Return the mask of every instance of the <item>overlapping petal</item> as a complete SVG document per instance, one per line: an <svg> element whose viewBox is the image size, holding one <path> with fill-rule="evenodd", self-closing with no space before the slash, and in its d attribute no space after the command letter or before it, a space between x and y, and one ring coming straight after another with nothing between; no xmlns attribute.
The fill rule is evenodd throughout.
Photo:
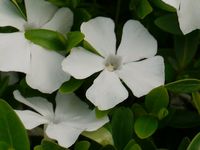
<svg viewBox="0 0 200 150"><path fill-rule="evenodd" d="M64 60L62 63L62 67L64 71L70 74L74 77L78 79L83 79L88 77L96 72L97 72L103 69L104 67L104 59L101 57L95 54L88 51L81 47L77 47L72 49L70 55L64 59Z"/></svg>
<svg viewBox="0 0 200 150"><path fill-rule="evenodd" d="M42 26L50 20L53 16L57 9L57 7L50 3L44 0L25 0L25 4L27 16L28 23L29 23L37 27L38 28Z"/></svg>
<svg viewBox="0 0 200 150"><path fill-rule="evenodd" d="M160 56L154 56L156 57L149 58L145 60L137 62L132 62L125 65L124 65L122 69L118 71L117 72L119 76L131 90L136 97L140 97L145 95L151 90L154 88L164 84L164 65L163 58Z"/></svg>
<svg viewBox="0 0 200 150"><path fill-rule="evenodd" d="M7 34L1 33L0 36L0 70L3 71L15 71L22 72L26 73L29 72L30 64L30 51L28 50L30 46L30 45L24 37L24 34L20 32L14 32L16 33L11 33Z"/></svg>
<svg viewBox="0 0 200 150"><path fill-rule="evenodd" d="M15 110L15 111L23 123L26 129L30 129L29 130L34 128L40 125L45 124L49 122L50 121L43 116L39 115L39 114L32 111L26 110L22 111L18 110Z"/></svg>
<svg viewBox="0 0 200 150"><path fill-rule="evenodd" d="M32 88L37 89L45 93L51 93L56 90L61 86L61 84L68 80L69 80L70 76L63 71L61 65L62 60L63 62L64 56L61 55L53 51L49 51L39 46L32 44L30 48L31 54L31 64L30 71L27 73L26 78L27 83L32 87Z"/></svg>
<svg viewBox="0 0 200 150"><path fill-rule="evenodd" d="M19 30L23 29L23 24L24 26L25 21L18 11L16 7L10 2L12 1L6 0L0 0L0 26L12 26L18 28Z"/></svg>
<svg viewBox="0 0 200 150"><path fill-rule="evenodd" d="M115 54L116 48L116 39L114 31L114 24L113 20L110 19L105 17L96 17L96 18L84 23L82 23L81 28L81 32L84 33L85 37L85 40L89 42L101 55L105 57L109 55L110 54Z"/></svg>
<svg viewBox="0 0 200 150"><path fill-rule="evenodd" d="M123 60L123 62L128 63L126 62L136 61L142 59L151 57L155 55L157 51L157 42L154 38L147 30L142 24L135 20L130 20L126 22L123 29L122 39L119 47L117 53L117 55L122 56Z"/></svg>
<svg viewBox="0 0 200 150"><path fill-rule="evenodd" d="M177 11L180 27L181 29L184 34L190 33L192 31L196 29L200 29L200 19L198 19L200 14L199 9L200 11L200 1L198 0L181 0L179 11L178 9Z"/></svg>
<svg viewBox="0 0 200 150"><path fill-rule="evenodd" d="M60 8L54 15L51 20L41 27L43 28L52 30L60 32L64 34L70 31L71 27L73 23L73 15L72 11L68 8Z"/></svg>
<svg viewBox="0 0 200 150"><path fill-rule="evenodd" d="M90 111L88 108L88 106L84 103L74 94L73 93L69 94L62 94L58 92L56 98L56 105L55 114L56 120L67 120L65 121L72 119L74 117L80 116L84 115L83 116L87 115Z"/></svg>
<svg viewBox="0 0 200 150"><path fill-rule="evenodd" d="M54 116L53 113L54 115L52 103L49 102L45 99L41 97L40 97L24 98L20 93L20 92L16 90L13 94L14 94L15 99L24 104L30 107L41 114L42 115L47 117L52 116Z"/></svg>
<svg viewBox="0 0 200 150"><path fill-rule="evenodd" d="M87 98L96 106L101 110L106 110L111 108L123 101L128 97L128 92L124 86L122 84L120 80L115 72L110 72L106 70L100 73L100 74L94 81L91 87L87 90L86 95Z"/></svg>

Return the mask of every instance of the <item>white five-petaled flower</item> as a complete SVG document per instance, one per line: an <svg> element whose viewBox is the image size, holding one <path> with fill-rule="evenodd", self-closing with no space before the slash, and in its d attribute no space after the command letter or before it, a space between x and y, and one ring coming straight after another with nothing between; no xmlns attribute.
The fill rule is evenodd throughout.
<svg viewBox="0 0 200 150"><path fill-rule="evenodd" d="M200 1L198 0L161 0L164 2L176 8L179 22L180 26L181 29L184 34L190 33L192 31L196 29L200 29L200 21L199 17L200 13Z"/></svg>
<svg viewBox="0 0 200 150"><path fill-rule="evenodd" d="M30 29L41 28L53 30L63 33L69 32L73 22L73 13L67 8L63 8L59 9L50 3L44 0L25 0L25 4L27 17L27 21L23 19L13 4L8 0L0 0L0 26L12 26L17 28L20 32L8 33L0 33L0 71L14 71L26 73L26 81L32 88L37 89L45 93L51 93L59 88L62 83L69 80L70 76L68 75L62 70L61 63L64 58L65 57L53 51L49 51L39 46L29 42L24 35L25 30Z"/></svg>
<svg viewBox="0 0 200 150"><path fill-rule="evenodd" d="M67 148L71 146L77 139L80 134L84 131L92 131L96 130L102 126L109 121L108 117L106 116L102 118L96 118L95 110L90 110L86 104L79 99L74 93L66 95L66 94L57 93L56 98L56 107L54 113L52 104L45 99L41 97L24 98L18 91L14 91L14 97L20 102L30 107L39 113L28 110L15 110L19 117L22 121L26 129L32 129L42 124L45 124L45 133L49 138L57 140L60 145Z"/></svg>
<svg viewBox="0 0 200 150"><path fill-rule="evenodd" d="M117 51L116 50L116 39L114 31L114 24L112 20L108 18L102 17L98 17L82 24L81 27L81 31L85 36L85 40L89 42L97 51L101 56L95 54L87 50L82 47L73 48L70 54L62 63L63 70L69 73L74 77L78 79L83 79L88 77L96 72L102 71L98 77L94 80L93 84L86 92L86 97L96 106L101 110L105 110L113 107L119 103L125 100L128 96L128 92L124 86L121 82L120 79L129 87L132 92L136 97L140 97L146 94L151 90L156 87L164 84L164 64L162 56L154 56L157 52L157 42L142 25L138 21L132 20L127 21L124 26L123 31L122 39Z"/></svg>

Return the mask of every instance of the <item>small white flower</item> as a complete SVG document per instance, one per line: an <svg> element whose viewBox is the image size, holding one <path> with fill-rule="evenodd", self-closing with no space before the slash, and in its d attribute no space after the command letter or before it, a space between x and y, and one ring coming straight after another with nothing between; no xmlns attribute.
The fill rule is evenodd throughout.
<svg viewBox="0 0 200 150"><path fill-rule="evenodd" d="M87 90L86 95L89 100L96 106L101 110L105 110L113 107L119 103L125 100L128 96L128 92L124 86L121 82L120 79L127 85L136 97L140 97L146 94L151 90L156 87L164 84L164 64L162 56L155 56L157 49L157 42L142 25L138 21L132 20L127 21L124 26L123 31L122 39L117 51L116 50L116 39L114 31L114 24L112 20L108 18L102 17L98 17L82 24L81 27L81 31L85 36L85 40L89 42L98 52L101 56L95 54L88 51L81 47L73 48L70 54L62 63L63 70L69 73L74 77L78 79L83 79L88 77L96 72L103 70L100 74L94 81L92 86Z"/></svg>
<svg viewBox="0 0 200 150"><path fill-rule="evenodd" d="M198 0L161 0L164 2L176 8L178 17L179 23L181 29L184 34L190 33L192 31L196 29L200 29L200 21L199 17L200 13L200 1Z"/></svg>
<svg viewBox="0 0 200 150"><path fill-rule="evenodd" d="M14 97L20 102L30 107L34 110L38 112L38 113L28 110L15 110L19 117L22 121L26 129L32 129L40 125L45 124L45 133L49 138L57 140L60 145L67 148L71 146L77 139L80 134L84 131L92 131L96 130L102 126L109 121L108 117L106 116L102 118L97 119L96 116L95 111L90 110L87 105L83 102L74 94L70 94L66 95L59 93L57 93L56 100L56 107L54 113L52 104L45 99L41 97L24 98L18 91L14 91Z"/></svg>
<svg viewBox="0 0 200 150"><path fill-rule="evenodd" d="M0 26L12 26L17 28L20 32L10 33L0 33L0 71L16 71L26 73L26 81L32 88L40 90L41 92L50 93L58 89L63 82L69 80L70 76L65 74L61 67L61 63L64 58L65 57L53 51L49 51L39 46L32 43L25 38L24 34L25 30L33 28L42 28L46 29L55 30L62 33L65 33L69 31L72 25L73 21L73 13L67 8L63 8L59 9L50 3L44 0L25 0L26 11L27 15L27 21L22 18L13 4L8 0L0 0Z"/></svg>

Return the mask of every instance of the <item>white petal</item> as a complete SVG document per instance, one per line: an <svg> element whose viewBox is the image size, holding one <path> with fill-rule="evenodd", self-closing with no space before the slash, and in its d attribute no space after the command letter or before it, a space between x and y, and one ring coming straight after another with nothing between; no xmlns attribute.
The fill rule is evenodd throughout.
<svg viewBox="0 0 200 150"><path fill-rule="evenodd" d="M37 89L44 93L51 93L58 89L65 81L69 80L70 76L63 71L61 65L62 60L63 62L64 56L61 55L53 51L49 51L41 47L34 44L33 43L30 49L31 49L31 67L30 71L26 76L26 80L29 86L30 86L34 89Z"/></svg>
<svg viewBox="0 0 200 150"><path fill-rule="evenodd" d="M111 108L123 101L128 97L128 93L124 86L122 84L120 80L115 72L110 72L106 70L100 73L100 74L94 81L93 85L88 89L86 93L86 97L96 106L101 110L106 110Z"/></svg>
<svg viewBox="0 0 200 150"><path fill-rule="evenodd" d="M180 6L180 10L177 10L178 16L180 27L183 33L185 34L189 33L194 30L196 29L200 29L200 19L198 19L200 14L200 1L198 0L182 0Z"/></svg>
<svg viewBox="0 0 200 150"><path fill-rule="evenodd" d="M24 38L24 34L20 32L15 32L17 33L0 34L0 70L3 71L17 71L26 73L29 71L30 63L30 56L29 45L28 41Z"/></svg>
<svg viewBox="0 0 200 150"><path fill-rule="evenodd" d="M74 94L73 93L69 94L62 94L58 92L56 98L56 107L55 112L56 120L65 121L70 120L74 118L83 116L87 115L90 111L87 105L83 102Z"/></svg>
<svg viewBox="0 0 200 150"><path fill-rule="evenodd" d="M75 94L62 94L58 92L56 98L56 103L55 116L57 121L62 122L66 122L69 124L73 124L72 127L80 128L81 129L85 129L89 131L92 131L97 129L104 125L105 123L109 121L107 116L100 119L97 119L96 116L95 111L91 111L88 107L88 105L80 100Z"/></svg>
<svg viewBox="0 0 200 150"><path fill-rule="evenodd" d="M73 23L73 15L72 11L68 8L60 8L62 9L58 9L58 10L50 21L45 24L42 28L53 30L63 33L65 33L69 32Z"/></svg>
<svg viewBox="0 0 200 150"><path fill-rule="evenodd" d="M25 0L26 11L27 15L28 23L30 23L34 25L38 28L40 27L49 21L53 16L57 9L57 7L50 3L44 0Z"/></svg>
<svg viewBox="0 0 200 150"><path fill-rule="evenodd" d="M41 114L46 117L50 117L54 116L53 108L52 103L49 102L45 99L41 97L37 97L25 98L21 95L19 91L17 91L17 90L13 92L15 99L24 104L32 108L36 111L40 113Z"/></svg>
<svg viewBox="0 0 200 150"><path fill-rule="evenodd" d="M26 129L30 129L29 130L34 128L40 125L48 123L48 120L44 117L40 115L39 114L32 111L26 110L22 111L18 110L15 110L15 111L24 125Z"/></svg>
<svg viewBox="0 0 200 150"><path fill-rule="evenodd" d="M89 42L102 56L106 57L110 54L115 54L116 48L116 39L114 31L114 23L111 19L103 17L97 17L95 18L88 21L89 22L82 23L81 28L81 32L84 33L85 37L85 40Z"/></svg>
<svg viewBox="0 0 200 150"><path fill-rule="evenodd" d="M129 62L139 60L145 58L151 57L155 55L157 51L157 43L153 36L149 33L147 29L139 22L135 20L130 20L126 22L124 26L123 31L121 43L118 49L117 54L123 57L123 62Z"/></svg>
<svg viewBox="0 0 200 150"><path fill-rule="evenodd" d="M51 124L47 126L46 133L48 137L54 139L58 141L58 144L66 148L70 147L73 143L74 144L78 137L81 133L84 130L75 128L73 126L69 126L69 125L64 123L60 123L58 124Z"/></svg>
<svg viewBox="0 0 200 150"><path fill-rule="evenodd" d="M81 47L77 47L79 48L73 48L71 51L70 55L64 59L64 60L62 63L62 67L64 71L69 73L70 74L74 77L78 79L82 79L86 78L95 73L103 69L104 67L104 59L101 57L95 54L88 51Z"/></svg>
<svg viewBox="0 0 200 150"><path fill-rule="evenodd" d="M12 26L17 28L22 31L23 25L25 22L25 20L23 18L19 13L13 4L8 0L0 0L0 26Z"/></svg>
<svg viewBox="0 0 200 150"><path fill-rule="evenodd" d="M170 5L175 8L178 9L179 9L180 4L181 0L161 0L164 2L169 5Z"/></svg>
<svg viewBox="0 0 200 150"><path fill-rule="evenodd" d="M123 66L121 70L118 71L118 73L120 77L126 84L131 90L136 97L140 97L145 95L151 90L154 88L164 84L164 65L163 58L160 56L156 56L142 61L136 62L132 62L127 64Z"/></svg>
<svg viewBox="0 0 200 150"><path fill-rule="evenodd" d="M18 73L14 72L2 72L0 73L1 79L2 79L6 77L10 78L9 79L8 85L12 85L19 81Z"/></svg>

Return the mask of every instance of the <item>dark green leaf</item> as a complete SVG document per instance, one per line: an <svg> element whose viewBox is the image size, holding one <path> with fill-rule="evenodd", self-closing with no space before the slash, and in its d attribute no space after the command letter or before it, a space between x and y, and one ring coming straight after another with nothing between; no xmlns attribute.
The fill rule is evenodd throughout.
<svg viewBox="0 0 200 150"><path fill-rule="evenodd" d="M116 150L116 148L111 145L108 145L104 147L99 150Z"/></svg>
<svg viewBox="0 0 200 150"><path fill-rule="evenodd" d="M35 147L34 146L34 150L68 150L68 149L61 147L57 144L52 141L46 140L42 140L42 141L41 145L39 145Z"/></svg>
<svg viewBox="0 0 200 150"><path fill-rule="evenodd" d="M78 8L74 10L74 24L72 28L74 29L72 30L80 30L80 26L82 23L83 22L87 21L92 18L92 16L86 9L82 8Z"/></svg>
<svg viewBox="0 0 200 150"><path fill-rule="evenodd" d="M143 19L149 14L153 11L153 9L148 1L149 0L138 0L140 1L131 0L129 6L130 10L133 10L131 11L136 12L137 16L141 19Z"/></svg>
<svg viewBox="0 0 200 150"><path fill-rule="evenodd" d="M147 113L143 107L139 104L138 103L134 103L131 108L131 110L132 110L134 115L136 118L140 116L146 115Z"/></svg>
<svg viewBox="0 0 200 150"><path fill-rule="evenodd" d="M164 10L171 12L176 12L176 9L172 7L169 5L168 5L162 1L160 0L151 0L152 3L153 1L153 5L154 4L158 7Z"/></svg>
<svg viewBox="0 0 200 150"><path fill-rule="evenodd" d="M17 0L11 0L11 1L17 9L21 16L26 20L26 15L17 2Z"/></svg>
<svg viewBox="0 0 200 150"><path fill-rule="evenodd" d="M152 90L145 98L145 105L148 111L152 113L158 114L160 110L167 107L169 103L169 98L168 93L165 87L161 86L159 87L158 87Z"/></svg>
<svg viewBox="0 0 200 150"><path fill-rule="evenodd" d="M180 69L184 69L193 59L195 55L198 48L199 40L199 32L197 31L195 31L191 33L184 36L175 36L175 49L176 59L178 60ZM170 22L172 22L171 20Z"/></svg>
<svg viewBox="0 0 200 150"><path fill-rule="evenodd" d="M190 139L188 137L184 137L181 142L179 146L178 145L178 150L186 150L188 146L190 143Z"/></svg>
<svg viewBox="0 0 200 150"><path fill-rule="evenodd" d="M190 93L195 92L200 90L200 80L194 79L182 79L184 80L180 80L166 84L165 87L170 91L180 93Z"/></svg>
<svg viewBox="0 0 200 150"><path fill-rule="evenodd" d="M59 90L61 93L71 93L75 91L83 84L84 80L78 80L74 78L70 77L72 78L70 80L65 82L66 83L63 83Z"/></svg>
<svg viewBox="0 0 200 150"><path fill-rule="evenodd" d="M0 101L0 141L3 142L7 143L8 146L9 144L9 148L12 148L16 150L29 150L30 148L28 137L25 129L20 120L13 110L12 109L5 101L1 100Z"/></svg>
<svg viewBox="0 0 200 150"><path fill-rule="evenodd" d="M199 150L200 146L200 133L198 133L193 139L189 145L187 149L188 150Z"/></svg>
<svg viewBox="0 0 200 150"><path fill-rule="evenodd" d="M76 31L72 32L67 33L67 44L66 44L67 46L66 49L68 53L72 48L76 46L84 39L84 35L80 32Z"/></svg>
<svg viewBox="0 0 200 150"><path fill-rule="evenodd" d="M140 146L139 147L139 143L138 145L135 140L130 140L129 142L123 150L142 150Z"/></svg>
<svg viewBox="0 0 200 150"><path fill-rule="evenodd" d="M147 116L142 116L136 119L134 126L135 133L136 133L139 138L144 139L149 137L155 132L158 127L158 121L155 117L146 115Z"/></svg>
<svg viewBox="0 0 200 150"><path fill-rule="evenodd" d="M47 0L50 2L54 4L55 5L63 7L64 6L72 8L76 8L80 2L80 0Z"/></svg>
<svg viewBox="0 0 200 150"><path fill-rule="evenodd" d="M76 142L74 150L88 150L90 146L90 143L87 141L81 141L77 143Z"/></svg>
<svg viewBox="0 0 200 150"><path fill-rule="evenodd" d="M34 29L32 30L27 30L25 33L25 37L32 42L41 46L47 49L52 50L58 51L63 50L67 49L66 48L66 40L64 36L62 34L58 32L45 29Z"/></svg>
<svg viewBox="0 0 200 150"><path fill-rule="evenodd" d="M200 96L199 92L193 92L192 95L193 102L199 114L200 114Z"/></svg>
<svg viewBox="0 0 200 150"><path fill-rule="evenodd" d="M164 16L162 16L160 17L155 20L155 24L161 29L172 34L175 34L182 35L182 31L180 29L178 21L177 16L176 14L168 14Z"/></svg>
<svg viewBox="0 0 200 150"><path fill-rule="evenodd" d="M127 108L122 107L122 108L117 109L114 114L112 120L111 124L112 126L112 133L114 141L115 146L120 150L123 149L132 138L133 130L133 114L131 110Z"/></svg>
<svg viewBox="0 0 200 150"><path fill-rule="evenodd" d="M153 9L148 1L149 0L140 0L140 3L136 11L139 18L143 19L149 14L153 11Z"/></svg>

